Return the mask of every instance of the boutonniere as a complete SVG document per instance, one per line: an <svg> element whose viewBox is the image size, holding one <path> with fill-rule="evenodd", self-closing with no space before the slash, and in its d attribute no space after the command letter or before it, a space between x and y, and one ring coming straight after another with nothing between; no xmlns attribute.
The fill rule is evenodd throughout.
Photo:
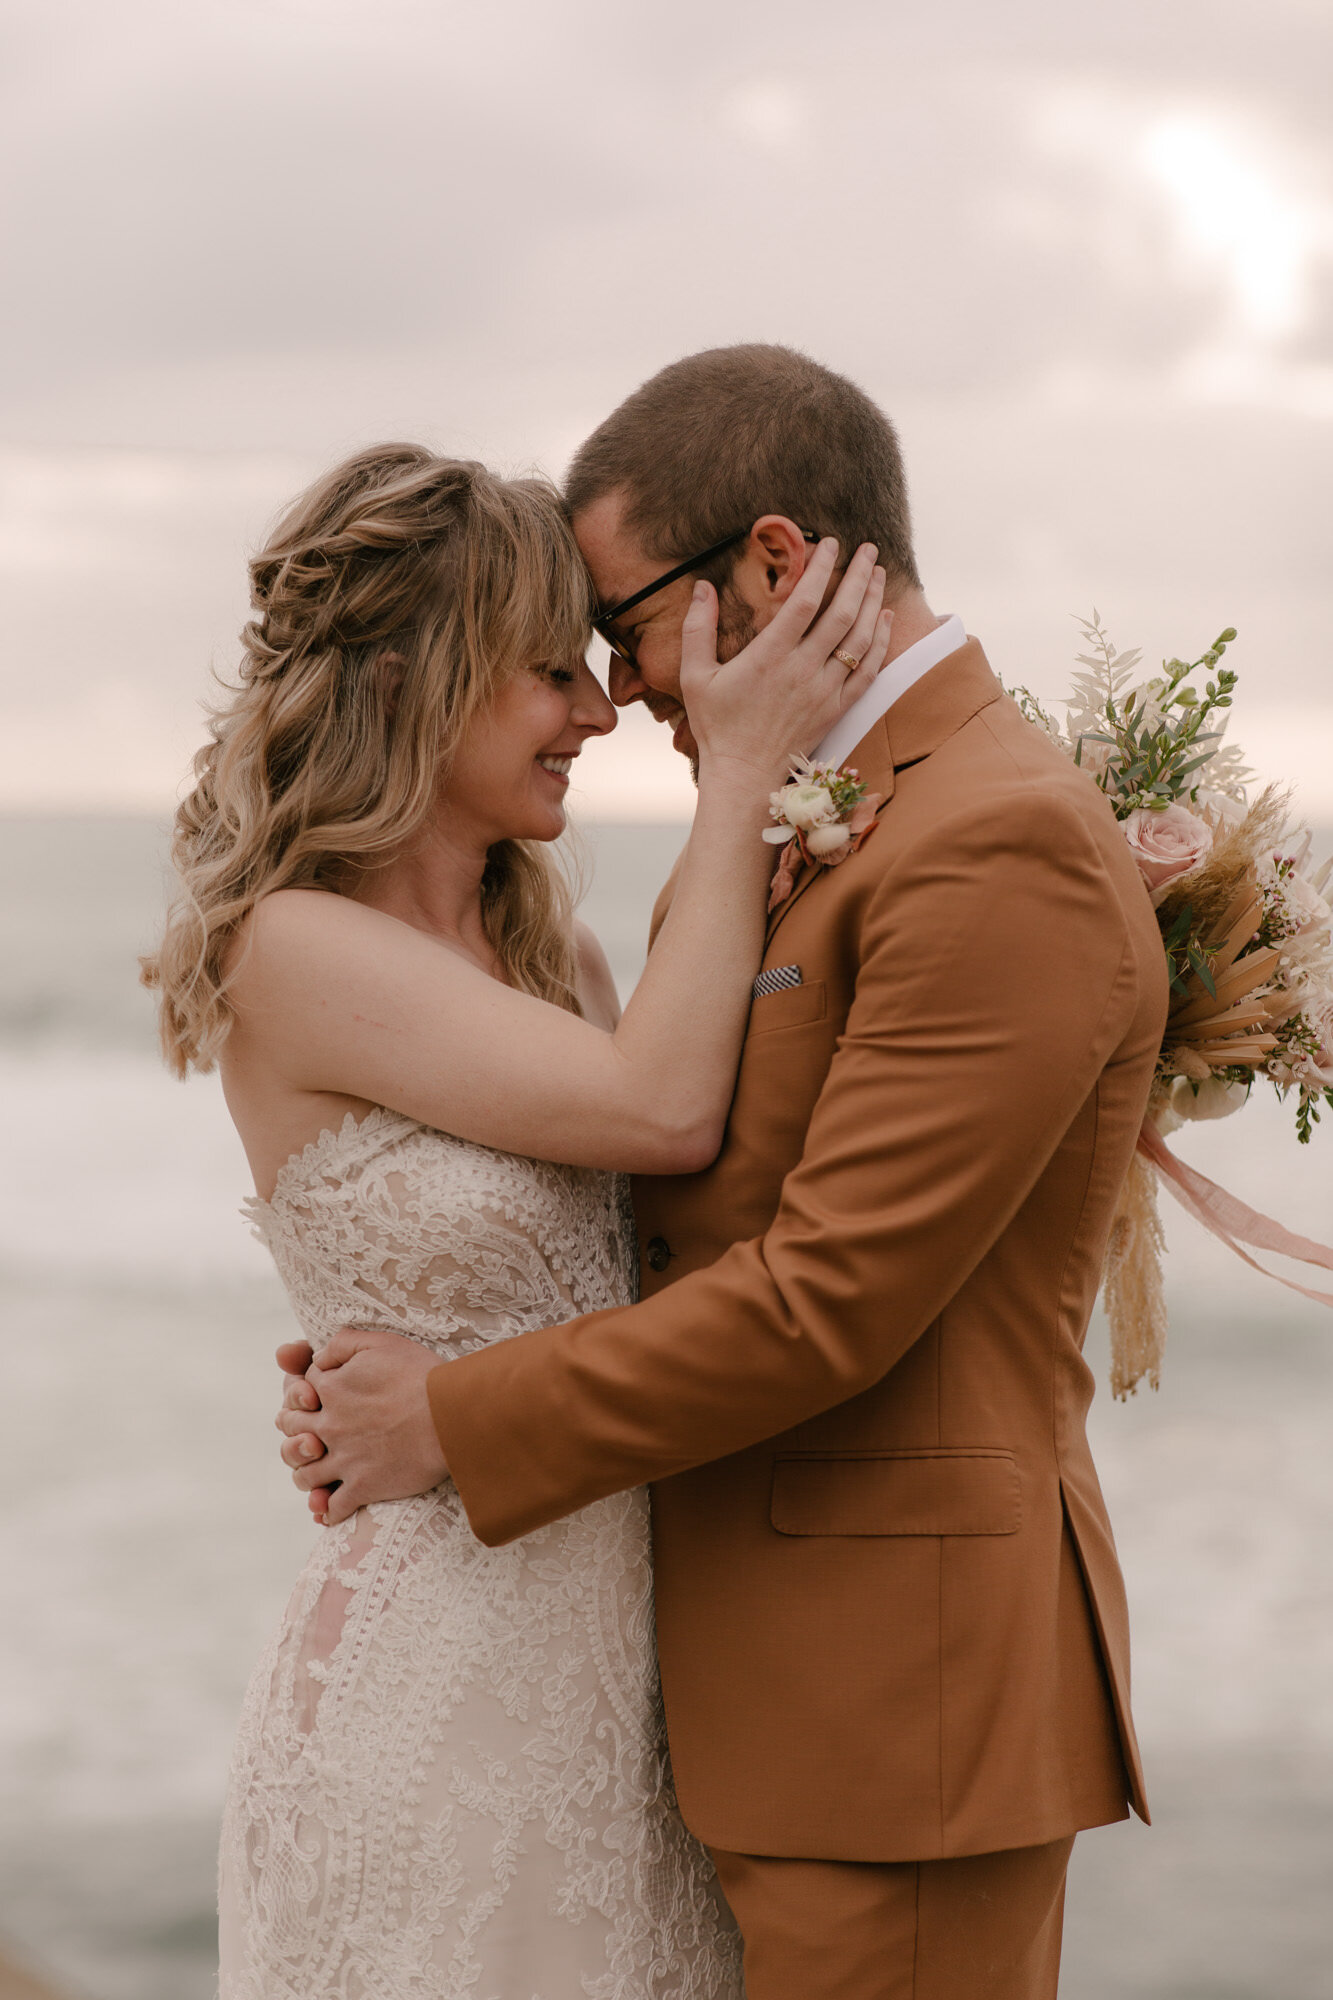
<svg viewBox="0 0 1333 2000"><path fill-rule="evenodd" d="M770 795L770 814L776 825L763 829L762 838L783 848L767 904L770 913L792 894L797 860L820 866L836 866L858 850L874 827L885 801L883 795L869 792L854 769L818 764L802 757L793 763L791 781Z"/></svg>

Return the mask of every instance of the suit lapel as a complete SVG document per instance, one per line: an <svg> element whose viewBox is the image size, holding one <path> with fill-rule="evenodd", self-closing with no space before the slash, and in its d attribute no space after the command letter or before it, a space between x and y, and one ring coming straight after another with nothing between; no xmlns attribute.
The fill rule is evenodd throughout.
<svg viewBox="0 0 1333 2000"><path fill-rule="evenodd" d="M983 708L1000 698L1004 691L989 666L979 641L969 637L964 645L924 675L895 702L884 719L890 740L893 767L898 770L929 756Z"/></svg>
<svg viewBox="0 0 1333 2000"><path fill-rule="evenodd" d="M896 771L927 757L977 713L1002 695L1003 690L991 671L979 642L969 637L966 644L915 682L872 727L846 760L872 792L882 793L886 803L867 845L882 837L891 817ZM792 909L820 878L838 872L825 866L805 864L790 895L769 917L764 951ZM855 856L840 866L856 866Z"/></svg>

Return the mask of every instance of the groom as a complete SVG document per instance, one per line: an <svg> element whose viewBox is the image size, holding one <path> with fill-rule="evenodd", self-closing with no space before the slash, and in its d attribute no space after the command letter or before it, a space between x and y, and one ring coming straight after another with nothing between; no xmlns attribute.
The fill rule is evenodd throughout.
<svg viewBox="0 0 1333 2000"><path fill-rule="evenodd" d="M698 574L719 586L723 658L772 617L801 574L813 534L877 543L896 617L891 662L820 749L889 801L862 848L836 868L806 867L773 915L724 1147L703 1173L636 1184L643 1300L445 1363L391 1334L342 1333L303 1382L309 1349L289 1347L284 1456L322 1508L332 1480L331 1518L454 1477L478 1537L502 1544L617 1490L653 1482L658 1644L674 1767L684 1818L709 1848L745 1939L748 2000L1048 2000L1056 1994L1065 1873L1075 1831L1146 1811L1130 1712L1126 1599L1084 1425L1093 1381L1081 1354L1116 1199L1135 1144L1166 1013L1164 958L1149 902L1104 798L1005 698L977 642L927 607L912 551L904 476L892 425L853 384L783 347L743 346L695 355L664 369L613 413L576 455L567 500L601 602L616 702L643 701L687 756L694 748L679 691L681 627Z"/></svg>

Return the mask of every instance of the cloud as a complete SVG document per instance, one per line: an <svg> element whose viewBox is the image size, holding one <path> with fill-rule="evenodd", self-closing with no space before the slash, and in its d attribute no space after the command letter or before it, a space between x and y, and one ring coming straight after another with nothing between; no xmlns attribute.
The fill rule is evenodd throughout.
<svg viewBox="0 0 1333 2000"><path fill-rule="evenodd" d="M1333 210L1285 177L1274 144L1262 145L1231 129L1225 120L1199 111L1178 110L1152 121L1139 142L1137 158L1146 174L1163 188L1174 208L1178 238L1187 255L1203 269L1217 273L1228 300L1235 336L1258 343L1279 342L1302 330L1307 320L1315 264L1333 255Z"/></svg>
<svg viewBox="0 0 1333 2000"><path fill-rule="evenodd" d="M776 76L760 76L734 85L722 96L721 107L724 120L741 135L764 148L782 152L804 134L807 124L807 110L800 92L789 80Z"/></svg>
<svg viewBox="0 0 1333 2000"><path fill-rule="evenodd" d="M1289 135L1238 91L1216 98L1082 80L1038 88L1034 121L1036 148L1073 173L1060 195L1048 192L1035 225L1072 243L1080 225L1091 236L1124 301L1133 301L1143 322L1158 326L1157 369L1191 399L1268 405L1325 417L1333 400L1333 369L1305 352L1320 336L1319 313L1333 265L1333 199L1324 155Z"/></svg>
<svg viewBox="0 0 1333 2000"><path fill-rule="evenodd" d="M1014 0L999 32L982 0L953 0L912 14L831 0L815 20L793 0L719 13L714 0L680 0L670 21L606 0L498 0L486 9L441 9L430 0L235 0L225 8L19 0L0 118L13 201L5 250L13 312L0 380L0 567L8 592L0 666L7 796L170 793L197 737L210 660L226 667L244 611L244 552L280 503L319 467L374 437L407 436L514 470L534 462L558 473L578 439L635 384L677 353L734 339L785 339L859 379L903 424L931 585L1027 677L1064 673L1067 611L1119 604L1125 634L1171 651L1234 617L1263 663L1264 698L1312 699L1324 673L1318 419L1333 415L1333 380L1320 341L1327 304L1328 194L1314 117L1329 25L1319 7L1276 3L1262 36L1242 0L1129 1L1102 11ZM661 744L627 726L603 759L598 796L689 806Z"/></svg>

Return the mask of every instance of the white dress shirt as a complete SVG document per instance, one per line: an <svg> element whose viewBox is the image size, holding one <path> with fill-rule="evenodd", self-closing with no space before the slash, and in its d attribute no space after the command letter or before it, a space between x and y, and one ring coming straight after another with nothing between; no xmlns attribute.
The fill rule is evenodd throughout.
<svg viewBox="0 0 1333 2000"><path fill-rule="evenodd" d="M918 679L965 644L967 635L961 617L951 614L943 617L937 627L890 662L826 735L812 756L815 762L840 766L875 724Z"/></svg>

